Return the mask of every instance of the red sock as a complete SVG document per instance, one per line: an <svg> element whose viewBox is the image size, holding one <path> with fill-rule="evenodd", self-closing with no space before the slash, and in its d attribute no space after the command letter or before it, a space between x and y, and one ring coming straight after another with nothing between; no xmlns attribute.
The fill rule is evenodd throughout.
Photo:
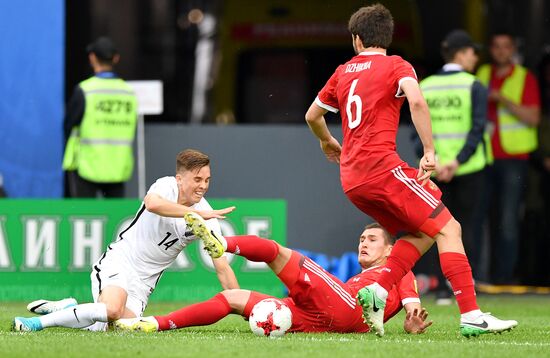
<svg viewBox="0 0 550 358"><path fill-rule="evenodd" d="M212 324L227 316L232 311L226 298L219 292L217 295L206 301L188 306L164 316L154 316L159 325L159 331L185 327L207 325Z"/></svg>
<svg viewBox="0 0 550 358"><path fill-rule="evenodd" d="M237 236L225 237L227 244L227 252L233 253L244 257L251 261L270 263L276 258L279 252L279 246L275 241L264 239L254 235L243 235L241 236Z"/></svg>
<svg viewBox="0 0 550 358"><path fill-rule="evenodd" d="M389 292L393 286L395 284L401 280L407 272L409 272L421 256L421 254L415 246L409 242L404 240L398 240L395 244L387 260L386 267L377 281L384 289Z"/></svg>
<svg viewBox="0 0 550 358"><path fill-rule="evenodd" d="M440 254L440 263L442 271L445 276L450 282L461 313L465 313L479 308L476 301L476 296L471 268L466 255L454 252L446 252Z"/></svg>

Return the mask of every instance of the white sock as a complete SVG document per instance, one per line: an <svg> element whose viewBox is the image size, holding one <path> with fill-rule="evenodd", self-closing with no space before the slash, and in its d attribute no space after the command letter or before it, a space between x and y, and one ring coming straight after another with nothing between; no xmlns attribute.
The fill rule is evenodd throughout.
<svg viewBox="0 0 550 358"><path fill-rule="evenodd" d="M106 322L102 322L98 321L96 322L90 326L83 328L84 330L93 331L106 331L107 329L108 323Z"/></svg>
<svg viewBox="0 0 550 358"><path fill-rule="evenodd" d="M96 322L107 322L107 311L105 303L88 303L86 304L79 304L79 305L45 315L39 318L43 327L53 327L82 328L90 326Z"/></svg>
<svg viewBox="0 0 550 358"><path fill-rule="evenodd" d="M216 237L218 237L220 241L221 242L225 252L226 249L227 251L227 242L224 236L222 235L216 235Z"/></svg>
<svg viewBox="0 0 550 358"><path fill-rule="evenodd" d="M388 291L380 285L379 284L375 282L375 283L371 285L375 290L377 296L380 298L384 300L386 300L388 296Z"/></svg>
<svg viewBox="0 0 550 358"><path fill-rule="evenodd" d="M469 321L473 321L480 317L482 315L482 311L478 309L474 310L461 314L461 319Z"/></svg>

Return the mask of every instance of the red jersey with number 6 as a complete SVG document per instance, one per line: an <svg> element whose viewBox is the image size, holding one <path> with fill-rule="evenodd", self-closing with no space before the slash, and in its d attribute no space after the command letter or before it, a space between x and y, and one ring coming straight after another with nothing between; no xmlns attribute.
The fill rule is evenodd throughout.
<svg viewBox="0 0 550 358"><path fill-rule="evenodd" d="M405 98L400 86L404 80L418 80L413 67L399 56L388 56L374 52L362 52L343 65L339 66L315 99L315 103L328 111L341 113L343 136L342 152L340 160L341 179L343 190L346 192L404 163L399 157L396 151L396 137L398 128L400 109Z"/></svg>

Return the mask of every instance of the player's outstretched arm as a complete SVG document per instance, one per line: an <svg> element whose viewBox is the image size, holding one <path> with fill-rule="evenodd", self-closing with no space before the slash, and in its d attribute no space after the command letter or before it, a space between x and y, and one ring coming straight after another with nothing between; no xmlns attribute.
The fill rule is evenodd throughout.
<svg viewBox="0 0 550 358"><path fill-rule="evenodd" d="M225 219L225 215L235 210L236 208L235 206L231 206L226 208L213 210L192 210L194 211L198 214L204 219L206 220L214 218L219 219Z"/></svg>
<svg viewBox="0 0 550 358"><path fill-rule="evenodd" d="M236 277L226 258L227 257L221 257L217 259L212 259L213 263L216 273L221 285L224 290L234 289L238 289L239 285Z"/></svg>
<svg viewBox="0 0 550 358"><path fill-rule="evenodd" d="M406 315L404 323L404 329L407 333L412 334L419 334L424 333L429 326L434 322L430 321L427 321L428 313L425 308L421 307L420 303L414 302L405 305Z"/></svg>
<svg viewBox="0 0 550 358"><path fill-rule="evenodd" d="M339 163L340 159L341 147L339 143L331 134L326 123L324 116L328 111L318 105L314 101L307 112L305 118L310 129L313 133L320 141L321 148L328 160L332 162Z"/></svg>
<svg viewBox="0 0 550 358"><path fill-rule="evenodd" d="M150 193L145 196L144 201L145 206L148 211L164 217L181 217L190 212L194 212L200 215L203 219L207 220L213 218L217 218L221 219L225 218L225 215L235 210L235 206L217 210L196 210L184 205L179 204L165 199L157 194Z"/></svg>

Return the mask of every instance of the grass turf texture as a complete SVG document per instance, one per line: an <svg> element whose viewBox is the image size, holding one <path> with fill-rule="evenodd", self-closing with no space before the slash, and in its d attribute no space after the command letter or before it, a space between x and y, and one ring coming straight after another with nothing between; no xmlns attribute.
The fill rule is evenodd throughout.
<svg viewBox="0 0 550 358"><path fill-rule="evenodd" d="M55 328L33 333L10 332L12 318L17 315L28 316L25 303L0 303L0 357L48 358L53 357L205 357L331 357L463 357L550 357L550 298L546 296L532 297L482 296L478 299L483 308L502 318L519 320L519 325L515 330L499 335L488 334L475 338L466 339L460 336L458 329L458 310L456 306L436 306L430 297L425 298L423 303L427 308L434 323L425 335L408 335L401 329L404 316L402 312L391 320L386 326L386 335L381 339L372 334L290 334L278 340L255 336L249 331L248 323L238 316L232 315L212 326L199 327L149 334L138 332L90 332L78 330ZM179 308L183 304L173 303L151 303L145 313L149 315L165 313Z"/></svg>

